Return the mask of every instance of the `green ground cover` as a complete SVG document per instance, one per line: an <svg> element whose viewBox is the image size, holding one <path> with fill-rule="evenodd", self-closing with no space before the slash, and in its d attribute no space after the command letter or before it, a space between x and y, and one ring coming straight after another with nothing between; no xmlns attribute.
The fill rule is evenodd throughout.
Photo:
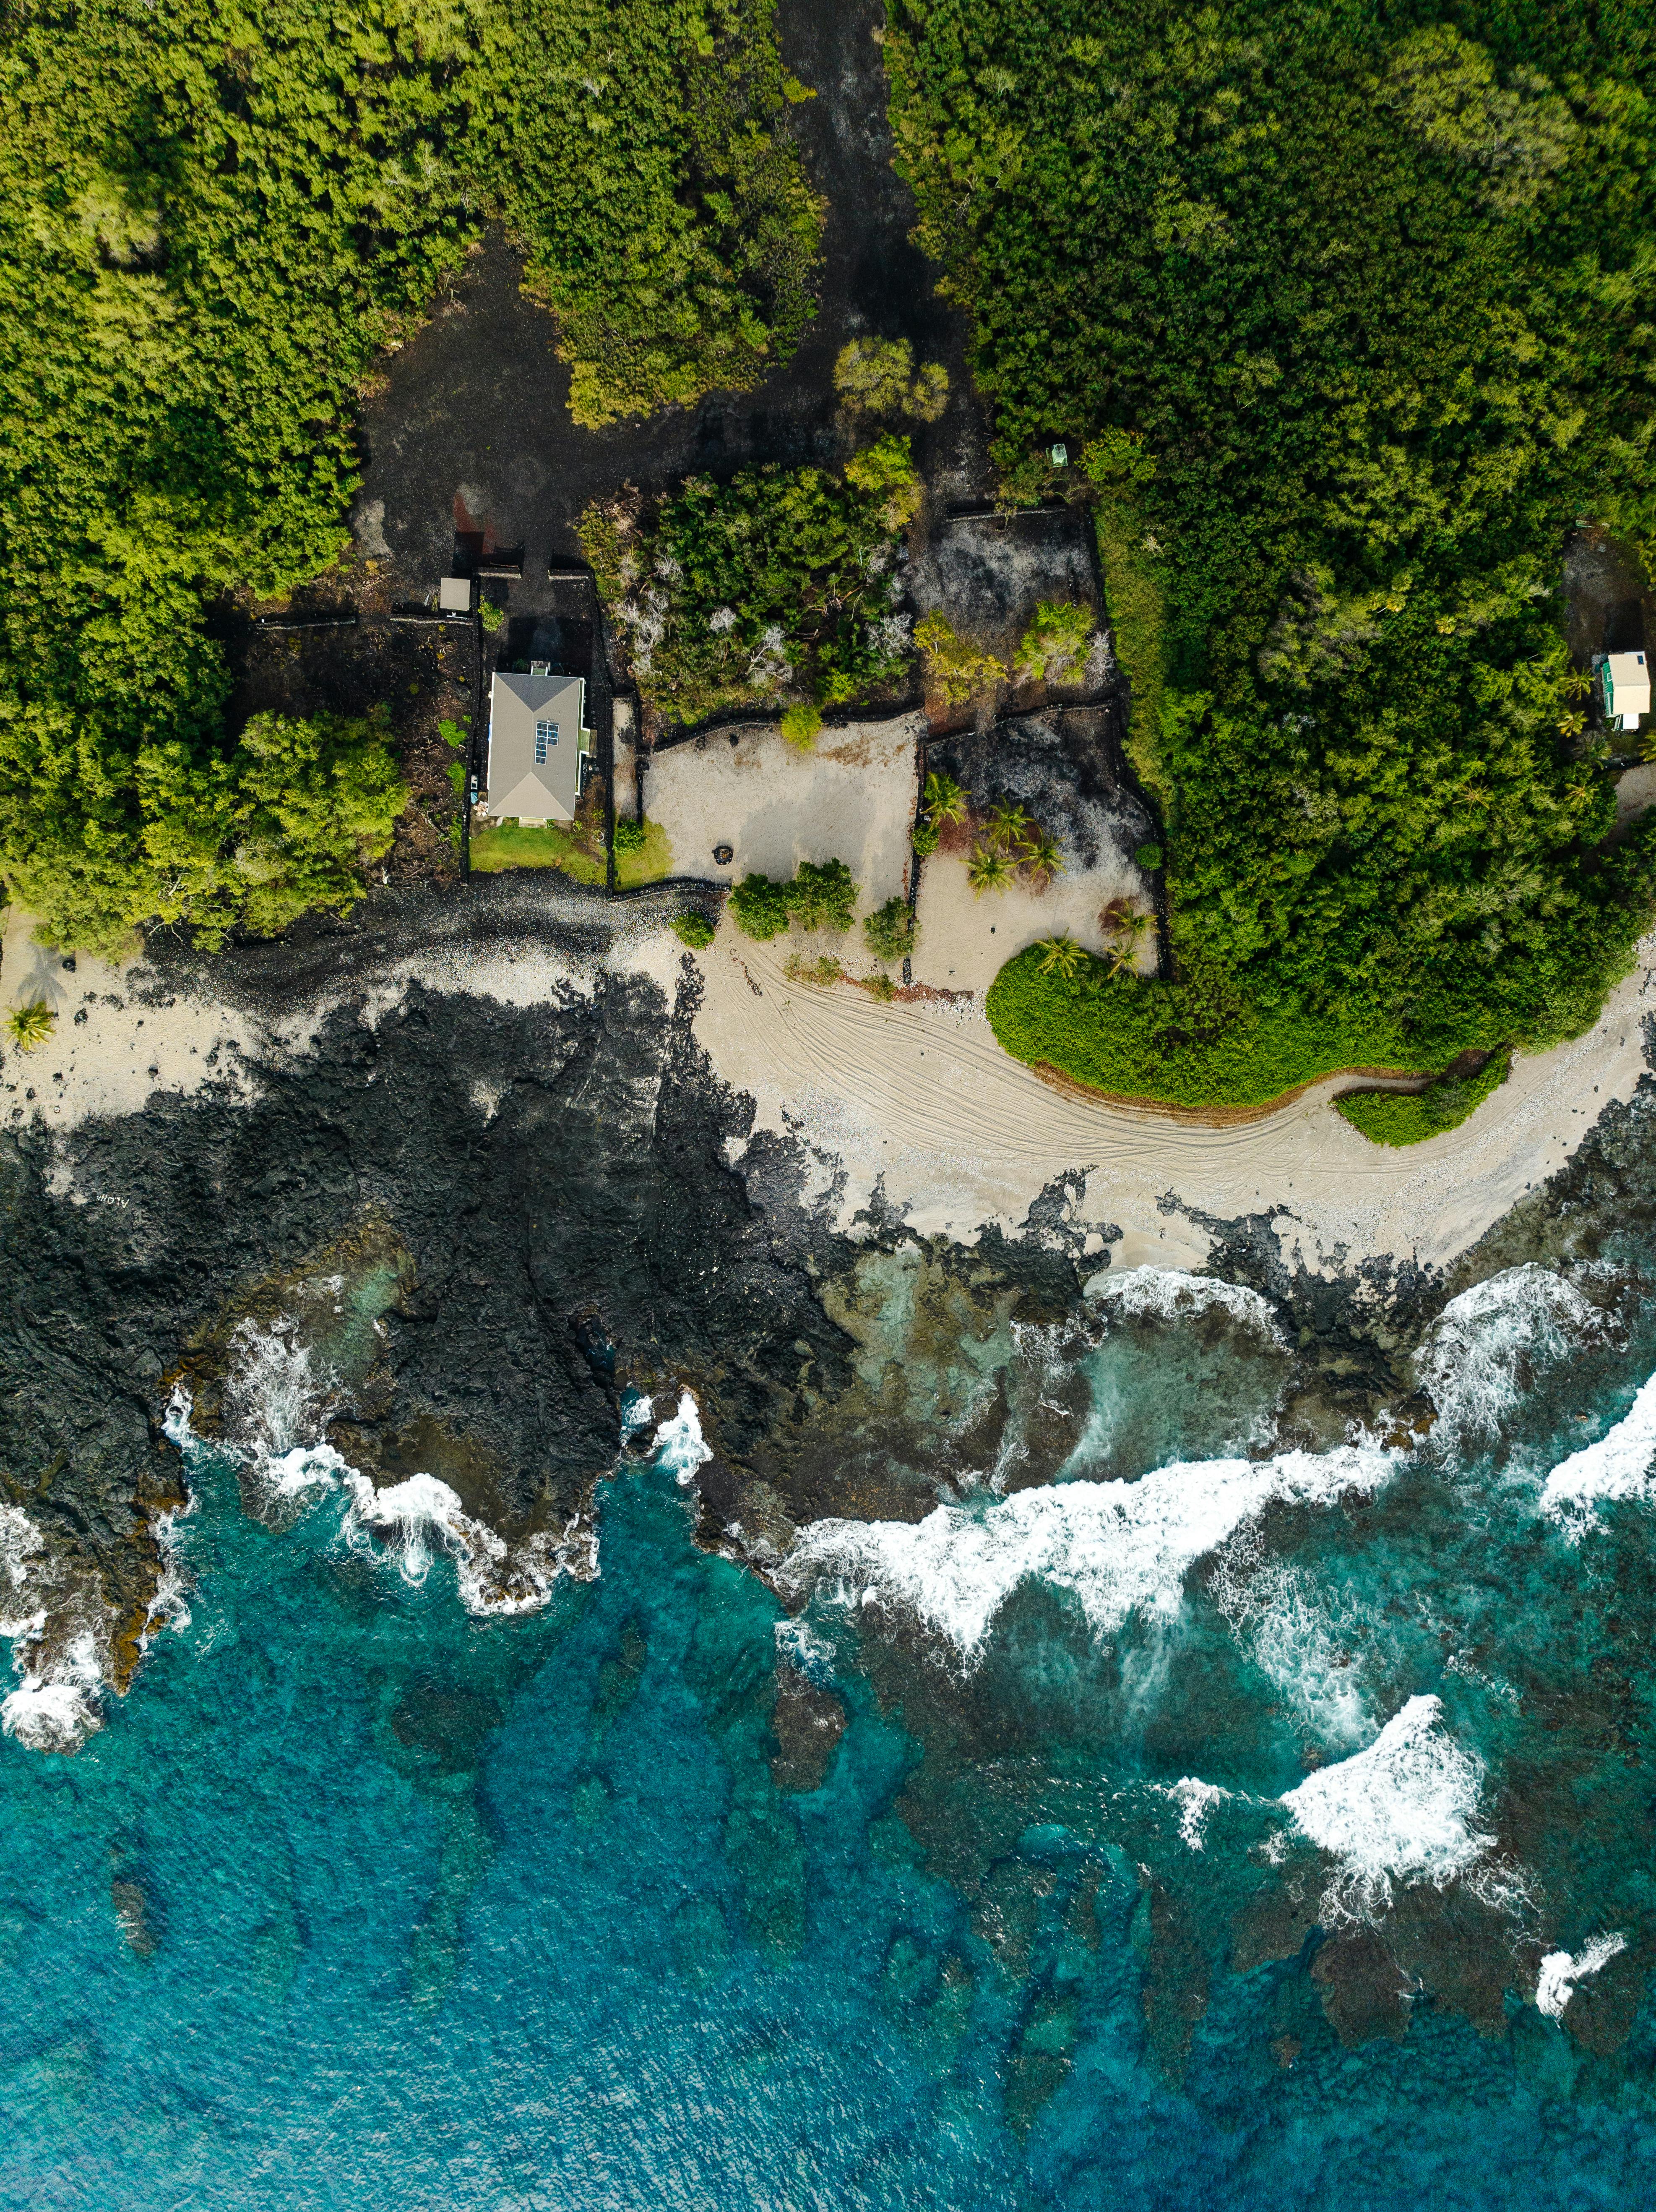
<svg viewBox="0 0 1656 2212"><path fill-rule="evenodd" d="M836 473L812 467L789 471L773 465L743 471L726 485L692 477L670 496L647 505L634 495L587 507L580 532L608 614L624 636L641 695L660 711L683 723L701 720L724 708L774 705L792 695L822 706L841 703L901 673L909 653L909 622L896 612L899 549L919 491L907 436L886 435Z"/></svg>
<svg viewBox="0 0 1656 2212"><path fill-rule="evenodd" d="M552 824L534 828L510 821L471 833L470 847L472 870L489 873L513 868L555 868L582 883L602 884L608 881L605 862L583 848L564 825Z"/></svg>
<svg viewBox="0 0 1656 2212"><path fill-rule="evenodd" d="M1417 1094L1351 1091L1335 1101L1338 1111L1370 1141L1393 1147L1418 1143L1461 1124L1507 1080L1511 1070L1511 1054L1496 1052L1477 1074L1462 1079L1441 1079Z"/></svg>
<svg viewBox="0 0 1656 2212"><path fill-rule="evenodd" d="M765 0L697 9L594 0L366 0L343 14L317 0L16 0L0 23L0 875L59 942L112 950L144 922L185 921L209 941L272 906L240 866L237 808L264 771L227 720L231 677L205 611L236 593L276 598L330 566L348 545L347 508L357 481L356 406L382 350L412 329L495 211L523 236L536 285L561 313L579 404L592 419L753 380L798 337L821 217L793 152L771 127L791 96ZM305 844L325 815L334 764L296 746L281 836L297 841L280 872L291 885L321 876L337 899L336 849Z"/></svg>
<svg viewBox="0 0 1656 2212"><path fill-rule="evenodd" d="M646 833L643 843L626 848L618 845L615 854L616 883L623 888L660 880L673 872L673 857L670 844L664 827L657 822L646 820L643 826Z"/></svg>
<svg viewBox="0 0 1656 2212"><path fill-rule="evenodd" d="M1139 975L1112 975L1107 963L1087 956L1072 976L1040 971L1043 948L1032 945L1003 967L987 994L986 1012L1004 1048L1027 1063L1043 1063L1103 1091L1186 1107L1260 1105L1325 1075L1356 1066L1423 1074L1439 1063L1407 1041L1397 1025L1381 1033L1367 1021L1348 1024L1290 1007L1267 1009L1244 1000L1216 972L1201 983L1164 984Z"/></svg>
<svg viewBox="0 0 1656 2212"><path fill-rule="evenodd" d="M1228 0L1198 15L1170 0L889 0L887 49L900 162L918 195L921 237L971 319L974 368L995 410L997 458L1010 491L1092 497L1110 606L1134 692L1133 759L1165 814L1173 952L1182 974L1222 979L1224 1016L1199 1025L1140 1011L1155 984L1076 1004L1068 1039L1042 1014L1043 1057L1118 1088L1214 1103L1292 1086L1320 1062L1442 1067L1466 1047L1545 1046L1589 1024L1652 912L1656 825L1604 856L1613 809L1562 645L1559 585L1565 533L1585 514L1643 541L1656 529L1656 351L1646 309L1656 200L1656 22L1645 10L1479 1L1283 9L1263 0ZM1024 993L1001 992L1009 1048L1028 1033Z"/></svg>

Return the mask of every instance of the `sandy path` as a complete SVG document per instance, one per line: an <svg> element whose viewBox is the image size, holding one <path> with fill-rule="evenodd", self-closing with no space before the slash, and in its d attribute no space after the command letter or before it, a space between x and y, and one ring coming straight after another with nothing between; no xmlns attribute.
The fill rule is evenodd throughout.
<svg viewBox="0 0 1656 2212"><path fill-rule="evenodd" d="M1313 1266L1386 1252L1442 1263L1466 1247L1532 1185L1562 1165L1611 1098L1629 1097L1645 1067L1641 1015L1656 1003L1656 977L1642 965L1617 991L1590 1035L1550 1054L1520 1060L1509 1081L1466 1125L1425 1144L1397 1151L1369 1145L1327 1103L1351 1081L1332 1077L1260 1121L1213 1129L1065 1095L1001 1052L978 1006L882 1005L847 986L823 990L789 981L779 951L740 939L726 918L704 962L708 985L696 1032L725 1078L755 1097L760 1127L796 1128L843 1164L848 1178L838 1209L846 1221L883 1176L887 1197L925 1231L968 1232L985 1221L1020 1222L1032 1198L1061 1171L1088 1170L1077 1223L1119 1227L1113 1261L1188 1264L1206 1256L1210 1240L1180 1214L1157 1206L1164 1194L1216 1217L1269 1212L1285 1243Z"/></svg>
<svg viewBox="0 0 1656 2212"><path fill-rule="evenodd" d="M860 913L906 891L917 788L919 716L908 715L822 732L808 753L788 744L774 725L744 726L733 745L721 734L670 748L650 761L645 771L646 812L664 828L672 849L671 872L732 883L752 872L788 879L802 861L844 860L861 887ZM727 844L734 849L732 861L720 865L712 859L714 848Z"/></svg>
<svg viewBox="0 0 1656 2212"><path fill-rule="evenodd" d="M924 862L917 908L919 941L913 963L913 980L943 990L986 992L1004 963L1030 945L1064 933L1092 951L1103 952L1108 944L1098 924L1102 908L1119 896L1139 910L1149 910L1151 901L1142 875L1126 855L1116 854L1099 869L1062 872L1042 891L1016 881L1002 892L973 893L965 858L940 852ZM1153 971L1156 963L1155 939L1148 932L1138 950L1136 965Z"/></svg>

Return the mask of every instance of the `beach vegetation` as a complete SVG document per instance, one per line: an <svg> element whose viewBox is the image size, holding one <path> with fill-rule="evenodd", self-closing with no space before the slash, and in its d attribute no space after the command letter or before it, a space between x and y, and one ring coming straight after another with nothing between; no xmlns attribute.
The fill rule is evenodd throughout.
<svg viewBox="0 0 1656 2212"><path fill-rule="evenodd" d="M647 840L649 824L645 821L632 817L618 816L614 825L613 843L616 855L642 850Z"/></svg>
<svg viewBox="0 0 1656 2212"><path fill-rule="evenodd" d="M499 633L505 624L506 611L503 605L486 597L480 598L478 607L479 620L485 633L492 635Z"/></svg>
<svg viewBox="0 0 1656 2212"><path fill-rule="evenodd" d="M43 999L27 1002L12 1010L5 1019L6 1032L19 1050L25 1053L31 1052L52 1035L57 1024L58 1016Z"/></svg>
<svg viewBox="0 0 1656 2212"><path fill-rule="evenodd" d="M1023 806L1014 799L1004 799L992 805L983 820L982 830L985 840L1000 852L1010 854L1027 839L1033 827L1030 817Z"/></svg>
<svg viewBox="0 0 1656 2212"><path fill-rule="evenodd" d="M840 961L830 953L810 957L793 952L786 963L785 972L790 980L827 988L844 979L845 970Z"/></svg>
<svg viewBox="0 0 1656 2212"><path fill-rule="evenodd" d="M901 678L911 653L909 619L897 612L900 535L918 484L906 438L886 439L839 475L813 467L787 471L773 464L740 472L726 485L697 477L658 501L646 503L634 491L585 510L579 531L607 615L617 630L645 702L679 723L701 720L724 708L767 707L801 692L819 707L837 705Z"/></svg>
<svg viewBox="0 0 1656 2212"><path fill-rule="evenodd" d="M986 891L1003 893L1016 878L1015 863L997 841L981 840L974 847L968 866L968 879L974 896L980 896Z"/></svg>
<svg viewBox="0 0 1656 2212"><path fill-rule="evenodd" d="M889 1003L896 998L897 987L888 974L882 971L852 979L858 987L881 1003Z"/></svg>
<svg viewBox="0 0 1656 2212"><path fill-rule="evenodd" d="M1428 1139L1462 1123L1506 1081L1512 1067L1509 1052L1491 1052L1480 1070L1466 1077L1447 1073L1422 1091L1411 1093L1357 1091L1344 1093L1333 1102L1341 1115L1371 1142L1387 1146L1403 1146Z"/></svg>
<svg viewBox="0 0 1656 2212"><path fill-rule="evenodd" d="M1615 808L1562 641L1558 587L1566 534L1586 515L1635 544L1656 538L1656 355L1644 340L1648 240L1656 227L1656 27L1641 13L1524 9L1471 0L1449 27L1369 4L1306 13L1223 0L1196 27L1173 0L1127 0L1079 29L1068 0L921 0L889 13L886 54L899 164L916 192L919 238L969 322L973 372L994 414L994 453L1009 499L1054 489L1053 432L1082 456L1062 489L1090 501L1116 650L1131 689L1130 760L1166 828L1173 981L1132 980L1076 1005L1071 1072L1107 1068L1108 1088L1209 1104L1275 1093L1342 1065L1440 1070L1465 1051L1550 1045L1592 1023L1656 904L1656 823L1609 847ZM1034 1036L1021 986L1000 994L1010 1038ZM1041 1054L1063 1054L1054 996L1040 1026Z"/></svg>
<svg viewBox="0 0 1656 2212"><path fill-rule="evenodd" d="M823 726L823 717L820 708L811 704L801 704L785 708L780 719L781 733L786 740L798 751L808 752L814 750L816 739Z"/></svg>
<svg viewBox="0 0 1656 2212"><path fill-rule="evenodd" d="M915 919L906 897L894 896L865 917L863 927L864 938L871 953L882 960L897 960L911 954L917 939Z"/></svg>
<svg viewBox="0 0 1656 2212"><path fill-rule="evenodd" d="M1148 842L1139 845L1133 854L1135 864L1146 873L1154 873L1163 866L1163 853L1161 845L1152 842Z"/></svg>
<svg viewBox="0 0 1656 2212"><path fill-rule="evenodd" d="M1084 603L1040 600L1020 639L1013 663L1017 674L1028 681L1062 682L1087 655L1096 628L1093 610Z"/></svg>
<svg viewBox="0 0 1656 2212"><path fill-rule="evenodd" d="M840 933L849 931L859 890L846 865L835 858L822 864L801 863L789 891L789 909L795 925L804 929L825 928Z"/></svg>
<svg viewBox="0 0 1656 2212"><path fill-rule="evenodd" d="M937 851L941 837L941 830L938 823L928 815L922 814L917 822L912 835L912 849L918 859L927 859Z"/></svg>
<svg viewBox="0 0 1656 2212"><path fill-rule="evenodd" d="M617 844L615 853L616 883L619 888L627 889L661 879L673 872L673 854L664 825L647 817L642 825L644 835L641 843ZM593 849L602 850L597 837L593 838Z"/></svg>
<svg viewBox="0 0 1656 2212"><path fill-rule="evenodd" d="M1007 672L997 657L956 631L945 616L934 611L914 625L913 643L921 653L926 684L950 710L962 708L981 694L997 689Z"/></svg>
<svg viewBox="0 0 1656 2212"><path fill-rule="evenodd" d="M788 880L776 881L761 873L749 874L734 887L730 896L730 911L740 932L755 941L768 941L786 933L789 926L789 900L792 884Z"/></svg>
<svg viewBox="0 0 1656 2212"><path fill-rule="evenodd" d="M686 946L693 950L704 950L713 943L716 933L715 925L705 914L693 910L682 913L675 917L670 925L675 933Z"/></svg>

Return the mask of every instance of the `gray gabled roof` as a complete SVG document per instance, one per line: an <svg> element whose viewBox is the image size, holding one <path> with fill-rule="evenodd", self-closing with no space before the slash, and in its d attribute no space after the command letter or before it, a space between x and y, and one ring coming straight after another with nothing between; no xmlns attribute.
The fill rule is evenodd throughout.
<svg viewBox="0 0 1656 2212"><path fill-rule="evenodd" d="M487 779L487 812L492 817L536 821L573 819L579 796L579 756L584 739L585 684L582 678L560 675L529 675L496 672L492 685ZM549 726L543 760L537 761L537 724Z"/></svg>

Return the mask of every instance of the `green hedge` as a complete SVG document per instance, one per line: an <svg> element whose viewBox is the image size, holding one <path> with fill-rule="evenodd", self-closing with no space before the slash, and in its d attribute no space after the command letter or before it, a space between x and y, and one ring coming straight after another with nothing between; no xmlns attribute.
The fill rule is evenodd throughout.
<svg viewBox="0 0 1656 2212"><path fill-rule="evenodd" d="M1361 1133L1376 1144L1397 1147L1421 1142L1461 1124L1507 1079L1511 1069L1511 1054L1496 1051L1477 1075L1458 1080L1443 1078L1418 1094L1356 1091L1345 1094L1335 1102L1338 1110Z"/></svg>
<svg viewBox="0 0 1656 2212"><path fill-rule="evenodd" d="M1356 1065L1423 1073L1443 1060L1424 1059L1394 1030L1379 1036L1368 1023L1349 1024L1294 1009L1271 1009L1245 1000L1216 973L1199 983L1170 984L1133 975L1111 977L1105 963L1089 957L1073 979L1041 972L1039 946L1029 948L1003 967L987 994L986 1010L995 1036L1010 1054L1028 1063L1043 1063L1090 1086L1119 1096L1192 1108L1261 1106L1314 1079Z"/></svg>

